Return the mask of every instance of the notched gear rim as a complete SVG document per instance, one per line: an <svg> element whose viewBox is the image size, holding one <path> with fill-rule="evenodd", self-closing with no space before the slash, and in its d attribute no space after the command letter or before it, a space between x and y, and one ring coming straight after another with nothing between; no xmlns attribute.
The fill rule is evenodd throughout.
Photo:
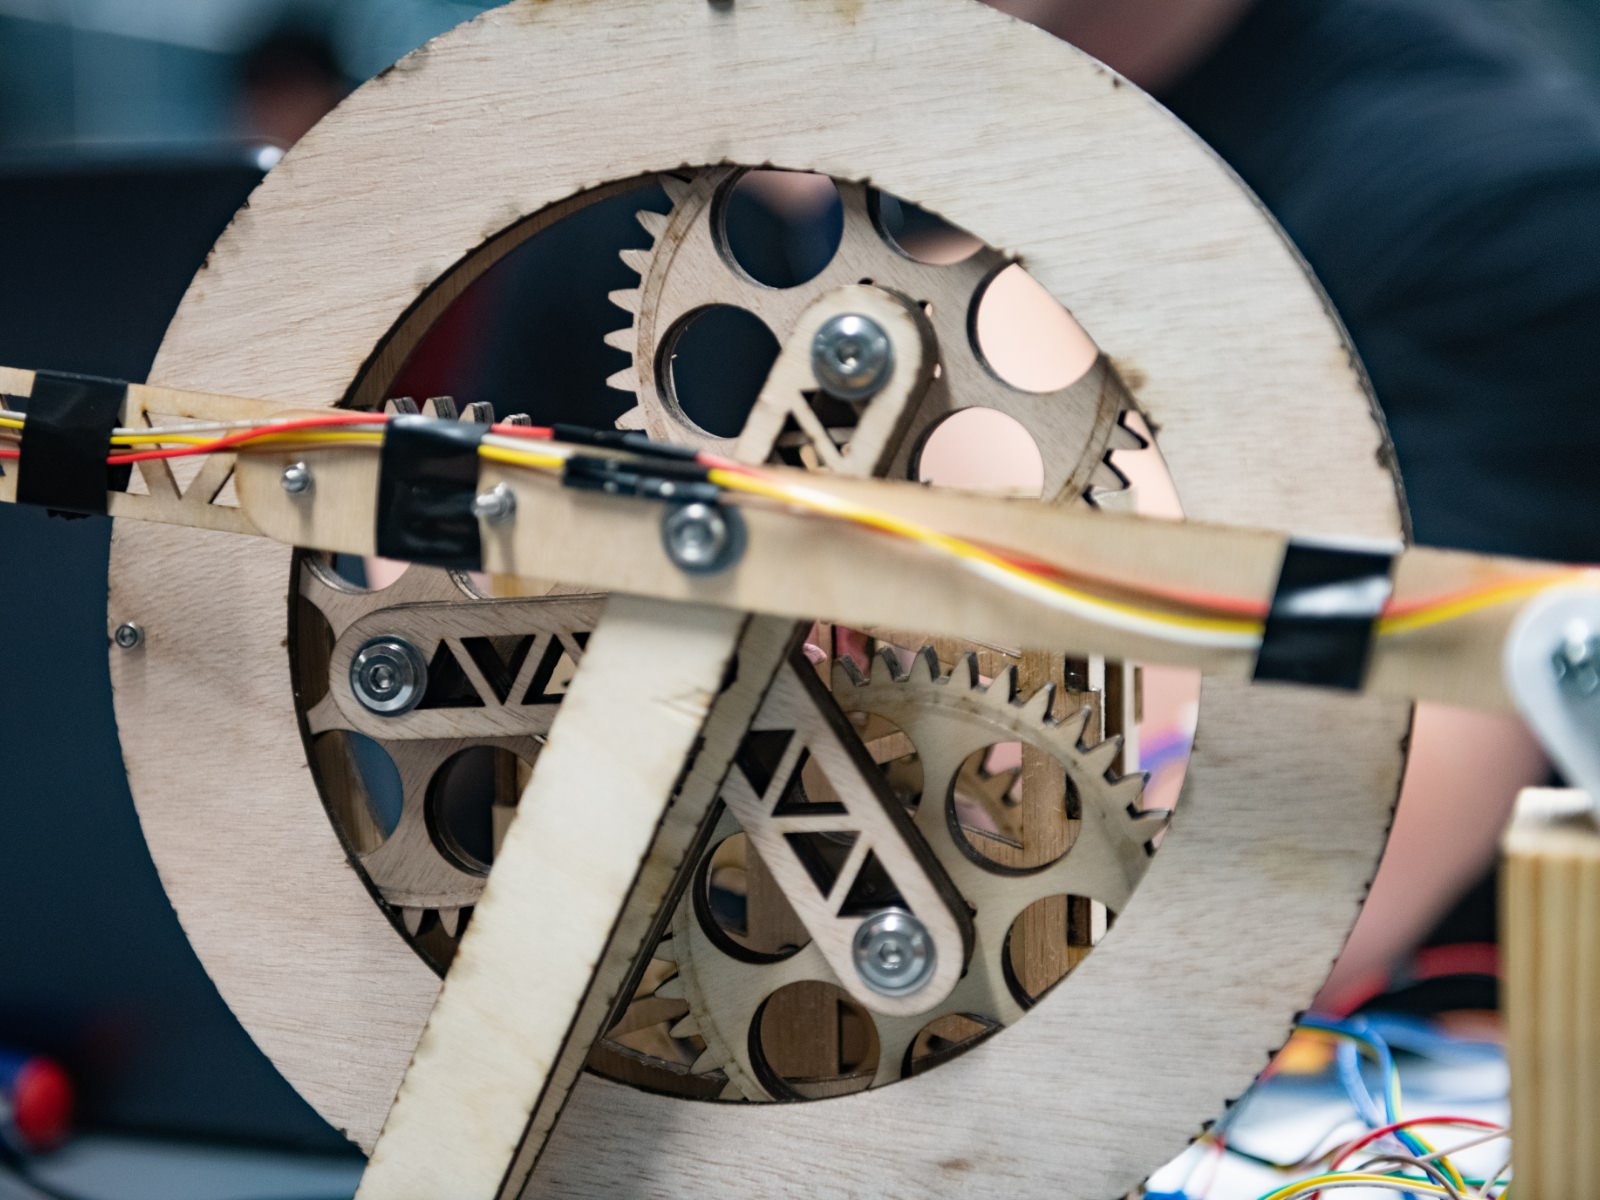
<svg viewBox="0 0 1600 1200"><path fill-rule="evenodd" d="M875 656L865 676L848 657L835 663L833 696L846 714L867 713L890 721L911 741L923 766L923 795L914 823L969 904L974 905L975 948L966 973L946 1001L928 1013L898 1019L871 1013L880 1048L871 1088L907 1077L917 1036L938 1018L960 1014L986 1028L971 1044L1018 1020L1037 998L1023 1000L1013 991L1007 959L1009 931L1022 912L1038 900L1067 893L1101 901L1113 914L1123 908L1147 868L1152 840L1166 826L1170 813L1138 808L1146 780L1143 774L1114 775L1112 767L1123 745L1119 736L1086 746L1082 740L1091 714L1087 706L1061 719L1054 714L1053 684L1022 697L1015 666L983 685L974 655L966 655L945 674L931 648L926 648L903 670L897 652L888 647ZM677 971L654 995L687 1002L690 1012L672 1029L675 1036L700 1038L706 1047L690 1070L698 1074L721 1071L727 1080L720 1099L761 1101L804 1098L779 1092L751 1052L762 1007L776 991L796 982L838 982L815 946L809 943L786 957L762 960L729 954L707 931L687 894L674 914L671 935L656 952L677 964ZM961 765L975 750L1012 739L1046 751L1062 765L1082 804L1078 836L1062 857L1034 871L1004 872L977 864L961 847L947 817L948 796ZM741 828L724 810L706 856ZM698 887L705 861L695 867Z"/></svg>
<svg viewBox="0 0 1600 1200"><path fill-rule="evenodd" d="M684 320L704 308L727 305L757 316L782 345L805 308L834 287L869 280L933 306L930 314L938 339L941 370L916 410L888 474L913 479L919 454L935 427L959 410L987 407L1015 419L1034 440L1044 464L1044 496L1061 502L1126 489L1127 481L1108 460L1113 451L1140 449L1147 443L1123 423L1135 404L1103 353L1081 379L1048 393L1028 392L1005 382L981 357L972 323L975 306L992 279L1015 261L985 244L958 261L940 265L916 260L892 243L872 212L872 190L865 184L834 180L843 208L844 227L833 257L812 279L788 288L760 284L734 262L720 231L722 207L729 192L751 168L720 166L657 177L672 206L666 214L643 208L636 215L653 245L619 252L621 261L640 278L639 286L611 292L611 302L631 317L629 325L606 336L606 343L631 355L631 364L609 377L609 386L632 396L636 404L616 420L619 427L726 455L738 439L715 436L694 423L672 397L662 361Z"/></svg>

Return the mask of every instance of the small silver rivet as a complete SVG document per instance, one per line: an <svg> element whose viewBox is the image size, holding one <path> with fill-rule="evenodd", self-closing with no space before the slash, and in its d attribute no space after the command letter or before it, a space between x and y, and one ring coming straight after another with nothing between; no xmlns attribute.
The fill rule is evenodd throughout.
<svg viewBox="0 0 1600 1200"><path fill-rule="evenodd" d="M141 626L136 623L127 622L118 626L114 632L113 637L117 646L124 650L132 650L142 645L144 638L144 632Z"/></svg>
<svg viewBox="0 0 1600 1200"><path fill-rule="evenodd" d="M350 669L350 682L353 693L364 708L379 715L390 717L400 716L417 707L426 692L428 676L427 664L415 647L401 638L386 636L372 639L362 646L352 661Z"/></svg>
<svg viewBox="0 0 1600 1200"><path fill-rule="evenodd" d="M888 334L875 320L861 314L847 313L829 318L818 331L812 342L812 368L818 383L830 395L849 401L867 400L881 390L891 376L893 368L893 348Z"/></svg>
<svg viewBox="0 0 1600 1200"><path fill-rule="evenodd" d="M504 483L500 483L490 490L476 496L471 506L474 517L492 524L503 522L509 519L515 514L516 500L514 493Z"/></svg>
<svg viewBox="0 0 1600 1200"><path fill-rule="evenodd" d="M304 462L295 462L285 467L282 474L282 486L285 492L291 495L303 495L311 490L313 481L310 469Z"/></svg>
<svg viewBox="0 0 1600 1200"><path fill-rule="evenodd" d="M853 961L863 982L875 992L888 996L905 996L921 990L932 978L936 961L935 947L924 925L911 913L899 908L889 908L870 915L859 926L853 941Z"/></svg>
<svg viewBox="0 0 1600 1200"><path fill-rule="evenodd" d="M695 502L669 508L663 520L662 533L664 547L671 561L683 571L694 574L714 574L731 565L742 554L744 541L742 521L737 514L711 503Z"/></svg>
<svg viewBox="0 0 1600 1200"><path fill-rule="evenodd" d="M1564 689L1579 696L1590 696L1600 692L1600 635L1586 621L1574 620L1567 625L1560 643L1552 654L1552 667L1556 678Z"/></svg>

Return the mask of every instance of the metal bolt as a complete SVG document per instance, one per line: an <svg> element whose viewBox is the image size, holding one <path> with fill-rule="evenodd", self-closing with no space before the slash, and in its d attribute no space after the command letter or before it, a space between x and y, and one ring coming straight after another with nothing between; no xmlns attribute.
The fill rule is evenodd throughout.
<svg viewBox="0 0 1600 1200"><path fill-rule="evenodd" d="M285 467L282 476L282 486L285 492L291 495L303 495L311 490L313 482L311 471L304 462L296 462Z"/></svg>
<svg viewBox="0 0 1600 1200"><path fill-rule="evenodd" d="M118 626L114 632L113 637L116 645L126 651L135 649L142 645L144 638L144 632L141 626L132 622L127 622Z"/></svg>
<svg viewBox="0 0 1600 1200"><path fill-rule="evenodd" d="M350 676L351 687L358 701L369 711L384 716L400 716L414 709L421 701L426 691L428 674L426 661L410 643L396 637L379 637L371 640L362 646L351 663Z"/></svg>
<svg viewBox="0 0 1600 1200"><path fill-rule="evenodd" d="M1552 664L1556 678L1564 689L1579 696L1587 697L1600 692L1600 635L1586 621L1574 620L1567 625L1562 641L1552 656Z"/></svg>
<svg viewBox="0 0 1600 1200"><path fill-rule="evenodd" d="M662 533L663 543L670 560L683 571L693 574L713 574L725 569L739 558L744 549L744 526L738 515L716 504L695 502L670 508L663 520Z"/></svg>
<svg viewBox="0 0 1600 1200"><path fill-rule="evenodd" d="M509 519L515 514L516 502L515 494L502 482L489 491L476 496L472 504L472 511L474 516L491 524L499 523Z"/></svg>
<svg viewBox="0 0 1600 1200"><path fill-rule="evenodd" d="M932 977L936 963L935 947L924 925L911 913L899 908L888 908L868 916L858 928L853 941L853 959L860 978L874 991L885 996L905 996L921 990Z"/></svg>
<svg viewBox="0 0 1600 1200"><path fill-rule="evenodd" d="M818 331L812 343L812 369L818 382L831 396L850 401L866 400L881 390L893 372L893 347L888 335L881 325L865 315L849 313L830 317Z"/></svg>

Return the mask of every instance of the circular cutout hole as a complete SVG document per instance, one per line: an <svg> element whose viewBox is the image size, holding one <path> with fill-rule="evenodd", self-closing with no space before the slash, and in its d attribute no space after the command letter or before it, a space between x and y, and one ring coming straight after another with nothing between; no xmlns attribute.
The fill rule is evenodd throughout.
<svg viewBox="0 0 1600 1200"><path fill-rule="evenodd" d="M932 265L949 265L968 259L982 247L982 240L953 225L927 210L886 193L874 192L870 202L872 216L880 234L889 245L908 259Z"/></svg>
<svg viewBox="0 0 1600 1200"><path fill-rule="evenodd" d="M1040 496L1044 485L1044 465L1041 451L1028 430L1013 417L992 409L969 407L947 416L928 433L916 457L916 479L933 485L1004 494Z"/></svg>
<svg viewBox="0 0 1600 1200"><path fill-rule="evenodd" d="M708 936L726 952L745 961L772 962L791 956L810 941L809 934L758 855L752 849L745 834L737 832L720 843L702 863L694 891L695 911Z"/></svg>
<svg viewBox="0 0 1600 1200"><path fill-rule="evenodd" d="M950 785L946 815L958 845L974 862L1002 874L1020 874L1036 871L1058 860L1070 846L1069 812L1078 811L1078 800L1070 781L1053 758L1019 742L1001 742L976 751L965 758ZM1025 771L1042 795L1025 807L1023 787Z"/></svg>
<svg viewBox="0 0 1600 1200"><path fill-rule="evenodd" d="M838 250L843 234L843 208L836 185L828 176L811 173L762 169L743 172L722 195L717 226L726 258L752 280L772 288L789 288L811 281L827 267Z"/></svg>
<svg viewBox="0 0 1600 1200"><path fill-rule="evenodd" d="M1019 914L1007 933L1004 963L1007 982L1019 1004L1029 1008L1069 974L1105 936L1115 918L1105 906L1084 896L1058 895L1037 899Z"/></svg>
<svg viewBox="0 0 1600 1200"><path fill-rule="evenodd" d="M819 1099L855 1093L870 1086L878 1065L879 1047L876 1027L868 1014L835 985L820 981L800 981L776 990L763 1004L750 1028L750 1057L758 1078L773 1096L780 1099Z"/></svg>
<svg viewBox="0 0 1600 1200"><path fill-rule="evenodd" d="M399 822L403 805L403 786L397 766L380 743L354 731L334 730L319 735L311 742L313 765L326 806L353 853L361 855L375 851L393 833Z"/></svg>
<svg viewBox="0 0 1600 1200"><path fill-rule="evenodd" d="M492 864L510 810L514 807L526 767L514 753L490 745L466 748L447 760L436 772L429 785L426 800L429 832L440 852L465 871L484 875Z"/></svg>
<svg viewBox="0 0 1600 1200"><path fill-rule="evenodd" d="M1013 388L1029 393L1048 394L1065 388L1083 378L1097 361L1099 351L1090 337L1058 301L1017 263L998 271L978 294L972 320L973 338L978 355L996 377Z"/></svg>
<svg viewBox="0 0 1600 1200"><path fill-rule="evenodd" d="M663 344L662 352L666 360L657 375L668 383L668 398L688 420L708 434L721 438L736 438L742 430L781 347L776 338L759 318L738 307L717 305L695 311L682 319Z"/></svg>

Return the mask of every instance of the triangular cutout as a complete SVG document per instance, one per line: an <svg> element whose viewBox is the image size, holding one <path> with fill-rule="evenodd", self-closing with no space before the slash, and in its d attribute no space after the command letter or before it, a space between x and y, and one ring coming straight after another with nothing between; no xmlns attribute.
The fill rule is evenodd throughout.
<svg viewBox="0 0 1600 1200"><path fill-rule="evenodd" d="M831 894L859 836L856 832L814 833L784 834L787 843L806 870L824 898Z"/></svg>
<svg viewBox="0 0 1600 1200"><path fill-rule="evenodd" d="M475 637L463 639L463 645L501 703L505 703L534 641L532 637L504 637L498 638Z"/></svg>
<svg viewBox="0 0 1600 1200"><path fill-rule="evenodd" d="M771 787L778 768L795 734L793 730L752 731L748 732L736 756L736 763L758 795L764 796Z"/></svg>
<svg viewBox="0 0 1600 1200"><path fill-rule="evenodd" d="M801 815L841 815L847 812L847 807L837 797L818 772L819 780L826 790L818 789L821 794L813 795L805 784L804 771L809 759L809 750L803 750L800 755L790 778L773 810L773 816L778 817Z"/></svg>
<svg viewBox="0 0 1600 1200"><path fill-rule="evenodd" d="M419 709L459 708L485 707L485 703L448 644L441 642L428 667L428 685Z"/></svg>
<svg viewBox="0 0 1600 1200"><path fill-rule="evenodd" d="M869 851L839 911L841 917L863 916L888 907L909 908L876 854Z"/></svg>
<svg viewBox="0 0 1600 1200"><path fill-rule="evenodd" d="M558 704L565 695L568 683L576 671L576 663L557 637L551 637L543 653L528 690L522 699L522 704ZM585 640L587 635L578 635ZM527 653L526 649L523 653L524 660Z"/></svg>

